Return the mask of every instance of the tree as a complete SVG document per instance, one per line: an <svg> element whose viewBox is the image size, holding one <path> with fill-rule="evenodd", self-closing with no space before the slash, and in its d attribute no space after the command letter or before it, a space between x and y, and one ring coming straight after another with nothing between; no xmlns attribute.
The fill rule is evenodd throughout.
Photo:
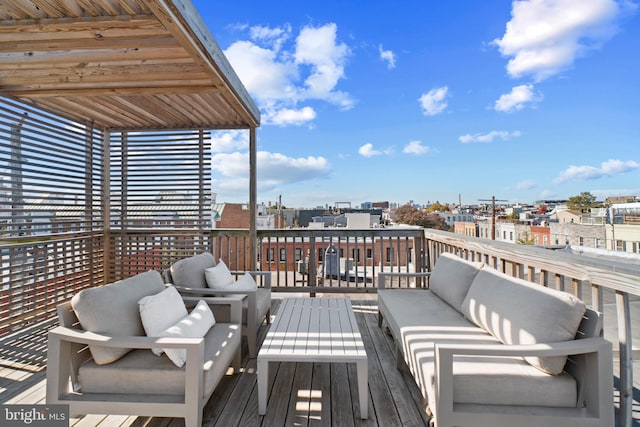
<svg viewBox="0 0 640 427"><path fill-rule="evenodd" d="M567 208L575 210L586 210L591 208L595 206L596 197L589 192L582 192L578 195L569 198L567 202Z"/></svg>
<svg viewBox="0 0 640 427"><path fill-rule="evenodd" d="M444 212L448 212L450 211L448 206L440 203L441 202L436 201L436 202L432 204L427 207L426 211L430 213L438 211Z"/></svg>
<svg viewBox="0 0 640 427"><path fill-rule="evenodd" d="M398 223L421 226L425 228L430 228L434 229L447 230L449 229L444 218L437 214L431 214L409 205L405 205L395 209L395 221Z"/></svg>

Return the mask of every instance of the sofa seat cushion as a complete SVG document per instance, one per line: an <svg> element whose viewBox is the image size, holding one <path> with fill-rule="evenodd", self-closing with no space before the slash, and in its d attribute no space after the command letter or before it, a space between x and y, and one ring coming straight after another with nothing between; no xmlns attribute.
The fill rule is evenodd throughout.
<svg viewBox="0 0 640 427"><path fill-rule="evenodd" d="M385 317L393 335L399 341L395 344L400 347L407 365L424 397L428 397L432 386L432 379L424 368L424 364L434 364L433 342L459 337L467 342L480 344L499 343L497 339L473 324L460 313L429 290L397 289L387 289L378 291L378 301L381 311L393 315Z"/></svg>
<svg viewBox="0 0 640 427"><path fill-rule="evenodd" d="M503 345L499 340L470 321L429 290L385 289L378 292L378 303L383 314L393 313L385 318L402 351L404 359L419 389L431 408L435 408L435 343L448 344L490 344ZM456 403L511 405L557 406L576 407L576 381L569 375L554 376L542 372L518 357L509 358L461 356L454 356L454 399Z"/></svg>
<svg viewBox="0 0 640 427"><path fill-rule="evenodd" d="M258 325L261 324L264 318L271 307L271 289L257 288L256 293L256 302L257 318ZM230 320L230 307L226 305L218 305L212 307L216 321L229 322ZM246 297L243 301L242 318L243 324L247 324L248 301Z"/></svg>
<svg viewBox="0 0 640 427"><path fill-rule="evenodd" d="M506 344L524 344L549 343L573 340L586 309L586 304L571 294L540 286L505 274L492 269L482 269L477 275L469 289L463 305L463 311L465 316ZM560 374L566 362L566 356L554 356L552 357L531 357L525 358L529 363L547 373Z"/></svg>
<svg viewBox="0 0 640 427"><path fill-rule="evenodd" d="M381 313L392 313L392 317L387 315L386 319L394 337L402 337L402 330L410 331L412 327L421 327L425 325L436 327L445 327L464 319L462 315L434 294L431 290L417 289L386 289L378 291L378 301Z"/></svg>
<svg viewBox="0 0 640 427"><path fill-rule="evenodd" d="M111 284L85 289L77 293L71 300L72 307L78 318L83 329L92 332L117 336L144 336L145 333L139 312L138 301L144 297L162 292L165 288L161 275L156 271L152 270ZM104 346L90 346L90 351L96 363L101 364L111 363L128 353L129 349L103 347Z"/></svg>
<svg viewBox="0 0 640 427"><path fill-rule="evenodd" d="M81 366L79 372L79 379L84 393L116 393L184 395L185 382L185 367L179 368L165 355L157 356L145 349L137 349L130 352L115 362L107 365L97 365L94 361L90 361ZM240 342L239 325L222 323L216 323L205 336L205 341L203 374L204 378L203 396L209 396L232 362L235 352L219 350L239 348Z"/></svg>
<svg viewBox="0 0 640 427"><path fill-rule="evenodd" d="M485 264L481 262L473 262L465 260L451 253L445 252L440 255L437 260L434 268L429 278L429 289L436 294L443 300L460 312L462 311L462 304L466 296L468 289L479 271Z"/></svg>
<svg viewBox="0 0 640 427"><path fill-rule="evenodd" d="M192 288L206 288L207 286L205 274L205 270L216 265L214 256L208 252L202 252L204 253L187 258L182 259L172 264L169 270L170 272L172 283L176 285Z"/></svg>

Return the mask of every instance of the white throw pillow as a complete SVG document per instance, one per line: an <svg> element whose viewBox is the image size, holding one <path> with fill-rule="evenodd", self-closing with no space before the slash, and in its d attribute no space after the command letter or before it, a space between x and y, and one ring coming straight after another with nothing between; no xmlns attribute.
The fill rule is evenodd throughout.
<svg viewBox="0 0 640 427"><path fill-rule="evenodd" d="M208 287L214 289L222 289L233 283L234 279L231 273L221 258L216 266L205 269L205 276L206 282Z"/></svg>
<svg viewBox="0 0 640 427"><path fill-rule="evenodd" d="M194 309L185 317L162 332L159 336L164 337L201 338L205 336L209 330L215 323L214 315L206 302L201 299ZM176 348L166 348L163 349L166 354L177 367L182 367L186 361L186 349Z"/></svg>
<svg viewBox="0 0 640 427"><path fill-rule="evenodd" d="M157 294L144 297L138 301L140 316L146 336L153 337L157 337L170 326L186 316L188 312L182 298L174 286L169 286L164 290ZM162 349L153 347L152 352L157 355L162 354Z"/></svg>

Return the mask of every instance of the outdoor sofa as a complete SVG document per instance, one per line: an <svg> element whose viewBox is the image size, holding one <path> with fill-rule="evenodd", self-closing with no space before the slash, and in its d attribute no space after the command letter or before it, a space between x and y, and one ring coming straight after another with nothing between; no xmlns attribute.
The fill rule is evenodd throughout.
<svg viewBox="0 0 640 427"><path fill-rule="evenodd" d="M229 272L222 261L216 262L214 256L208 252L203 252L197 255L179 260L164 271L164 282L173 284L181 294L194 297L201 296L219 296L244 294L246 297L243 302L242 315L242 332L247 338L249 356L254 359L257 355L257 334L259 326L265 321L270 323L271 303L271 272L255 271ZM229 318L229 311L228 307L221 306L212 308L216 318L226 322ZM214 277L225 276L225 273L231 273L234 277L239 277L237 283L224 283L233 280L228 274L228 279L222 281L221 286L217 286L211 282L212 270ZM253 281L253 286L243 287L240 282L252 281L247 276L255 277L261 276L261 286L257 286ZM214 270L223 270L223 273Z"/></svg>
<svg viewBox="0 0 640 427"><path fill-rule="evenodd" d="M135 415L140 416L183 417L187 427L200 427L202 423L203 407L230 366L239 373L241 358L241 318L242 295L219 298L182 298L173 287L165 285L160 273L152 270L121 281L80 291L71 300L58 306L60 325L48 332L48 356L46 394L47 404L68 404L71 417L83 414ZM211 314L208 304L227 305L231 311L231 323L217 321Z"/></svg>
<svg viewBox="0 0 640 427"><path fill-rule="evenodd" d="M431 273L414 274L413 278L428 275L429 289L387 288L387 281L410 277L411 273L379 274L378 295L380 327L385 321L394 340L398 366L406 364L422 394L431 422L438 427L467 426L479 427L516 426L608 427L614 425L612 353L611 343L601 338L602 316L572 295L506 275L480 262L471 262L449 253L441 253Z"/></svg>

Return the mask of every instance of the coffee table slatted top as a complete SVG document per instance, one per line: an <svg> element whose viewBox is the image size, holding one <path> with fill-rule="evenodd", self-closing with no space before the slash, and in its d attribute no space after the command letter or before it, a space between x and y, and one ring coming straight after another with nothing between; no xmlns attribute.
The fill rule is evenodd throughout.
<svg viewBox="0 0 640 427"><path fill-rule="evenodd" d="M343 298L284 298L281 304L275 318L259 352L259 359L268 360L272 356L280 361L330 360L334 362L341 360L353 362L358 359L367 357L364 346L352 308L350 300Z"/></svg>

